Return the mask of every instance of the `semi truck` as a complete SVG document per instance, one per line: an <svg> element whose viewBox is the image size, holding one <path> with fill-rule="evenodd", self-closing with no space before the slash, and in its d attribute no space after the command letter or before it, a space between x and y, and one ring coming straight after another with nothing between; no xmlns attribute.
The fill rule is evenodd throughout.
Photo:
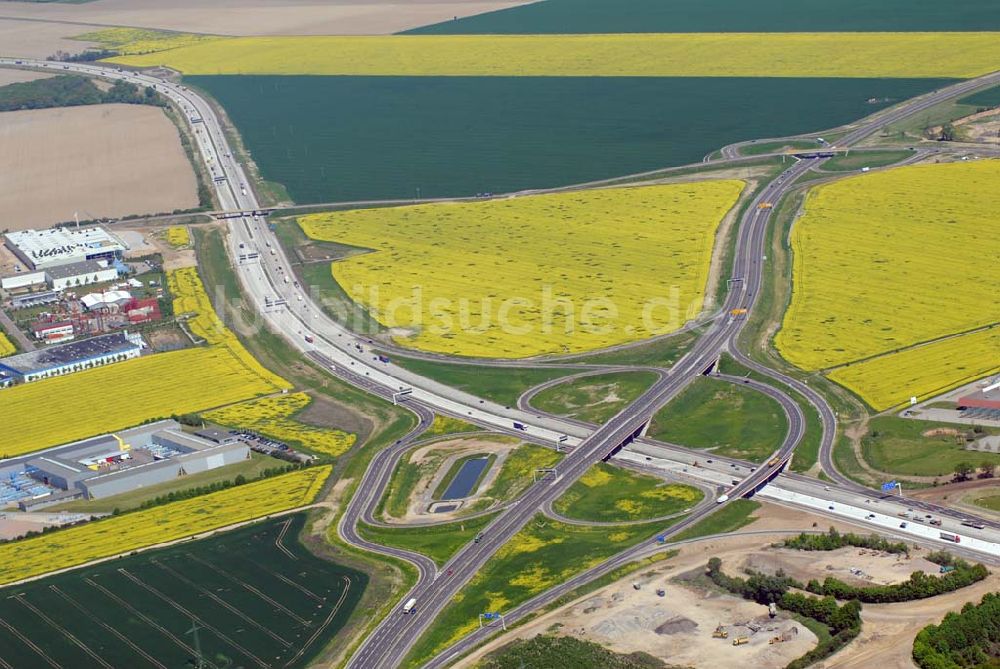
<svg viewBox="0 0 1000 669"><path fill-rule="evenodd" d="M940 539L948 541L955 543L960 543L960 539L959 535L954 534L945 532L940 532Z"/></svg>
<svg viewBox="0 0 1000 669"><path fill-rule="evenodd" d="M416 603L417 603L415 598L410 598L404 605L402 611L403 614L410 614L416 612Z"/></svg>
<svg viewBox="0 0 1000 669"><path fill-rule="evenodd" d="M513 422L513 428L519 430L524 431L528 430L525 424L518 422Z"/></svg>

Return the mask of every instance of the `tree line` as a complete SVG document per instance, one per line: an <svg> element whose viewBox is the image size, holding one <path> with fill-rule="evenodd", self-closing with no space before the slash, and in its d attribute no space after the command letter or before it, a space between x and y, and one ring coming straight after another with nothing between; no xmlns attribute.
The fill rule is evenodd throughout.
<svg viewBox="0 0 1000 669"><path fill-rule="evenodd" d="M915 638L912 652L914 660L921 669L965 669L1000 666L1000 593L987 593L978 605L968 602L959 613L948 613L939 625L929 625L919 632Z"/></svg>
<svg viewBox="0 0 1000 669"><path fill-rule="evenodd" d="M817 579L810 580L805 589L815 594L832 596L838 599L856 599L865 603L893 603L928 598L963 588L986 578L990 573L982 564L970 565L966 561L955 559L952 564L955 570L941 576L930 576L921 571L914 571L908 580L901 583L888 585L856 586L845 583L834 577L827 577L821 584Z"/></svg>
<svg viewBox="0 0 1000 669"><path fill-rule="evenodd" d="M123 81L116 81L109 90L102 91L89 78L73 75L59 75L54 77L10 84L0 87L0 111L11 111L109 103L142 104L158 106L166 106L165 100L151 87L140 88L134 84Z"/></svg>
<svg viewBox="0 0 1000 669"><path fill-rule="evenodd" d="M852 533L841 534L832 526L826 534L815 534L803 533L795 537L785 540L781 546L788 548L809 551L830 551L849 546L886 552L896 554L909 554L908 545L904 542L893 542L875 534L865 536Z"/></svg>

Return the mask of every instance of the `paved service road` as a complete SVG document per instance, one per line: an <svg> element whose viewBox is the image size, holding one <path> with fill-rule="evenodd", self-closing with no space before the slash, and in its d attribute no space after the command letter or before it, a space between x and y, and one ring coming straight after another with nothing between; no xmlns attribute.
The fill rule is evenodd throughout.
<svg viewBox="0 0 1000 669"><path fill-rule="evenodd" d="M365 641L348 665L354 667L396 667L421 632L479 568L545 504L557 497L593 463L608 455L639 431L652 414L713 363L723 349L735 352L735 342L744 321L723 316L713 322L687 355L639 399L595 431L564 421L530 414L483 400L375 359L371 344L324 316L309 294L289 275L286 254L263 220L249 213L230 218L229 250L246 296L253 301L269 325L290 341L296 348L367 391L390 397L399 390L409 393L401 400L418 412L425 405L440 413L462 417L484 426L510 432L515 421L524 424L523 436L552 444L564 434L573 450L561 465L558 480L534 485L489 526L482 541L465 546L450 562L451 576L430 580L430 565L423 565L420 584L414 589L419 611L417 615L390 614ZM183 109L195 133L199 150L213 177L222 210L251 212L259 208L244 172L229 149L216 114L207 102L184 87L134 72L111 72L105 67L89 64L60 64L0 58L0 64L19 64L40 68L56 68L154 86ZM746 211L740 222L732 277L740 280L727 296L723 315L736 308L751 309L760 288L764 240L771 209L758 209L761 202L777 202L797 178L811 168L810 161L800 161L762 189ZM848 147L882 126L986 83L1000 81L999 73L933 93L861 124L838 143ZM347 511L360 513L371 501L389 471L390 453L369 471L371 493L354 496ZM754 491L773 472L763 466L745 477L729 494L734 497ZM769 375L794 388L798 381L771 370ZM676 532L701 518L697 512L671 530ZM342 524L341 528L351 540L361 542L360 538ZM782 464L790 456L793 445L779 454ZM826 434L833 435L836 425L823 423Z"/></svg>

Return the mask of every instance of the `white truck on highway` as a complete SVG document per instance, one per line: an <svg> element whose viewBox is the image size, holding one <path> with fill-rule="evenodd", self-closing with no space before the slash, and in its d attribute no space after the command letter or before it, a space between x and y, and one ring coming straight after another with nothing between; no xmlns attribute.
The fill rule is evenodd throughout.
<svg viewBox="0 0 1000 669"><path fill-rule="evenodd" d="M404 605L402 611L403 614L410 614L416 612L416 599L411 597Z"/></svg>

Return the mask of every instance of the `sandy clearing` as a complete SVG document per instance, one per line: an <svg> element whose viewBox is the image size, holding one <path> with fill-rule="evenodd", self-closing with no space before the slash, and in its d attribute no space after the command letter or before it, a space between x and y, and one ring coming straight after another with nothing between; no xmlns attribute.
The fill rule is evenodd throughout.
<svg viewBox="0 0 1000 669"><path fill-rule="evenodd" d="M812 645L794 647L790 644L768 645L767 638L775 634L761 631L748 647L734 648L726 642L709 637L716 624L736 622L759 615L763 609L749 602L745 613L735 604L745 604L740 600L683 594L689 588L663 580L702 568L711 556L721 557L725 569L735 571L748 555L758 552L793 553L769 547L786 536L775 535L737 536L701 542L681 548L679 555L652 568L638 571L617 582L537 618L481 648L456 664L455 668L470 669L484 655L517 638L528 638L557 629L554 633L578 636L603 644L616 651L644 650L673 664L714 669L725 666L781 667L791 659L767 654L780 645L802 654ZM1000 584L1000 576L993 574L984 582L951 594L922 601L885 605L865 605L864 612L865 626L860 637L843 651L827 661L813 666L823 669L841 668L864 669L877 666L881 669L913 669L910 653L914 636L926 624L939 621L947 611L958 610L967 601L978 601L985 592L994 591ZM863 532L860 528L785 507L765 503L757 513L758 520L740 531L789 530L835 526L842 531ZM646 603L662 601L654 593L659 586L667 590L665 599L677 613L676 617L696 620L697 615L720 616L698 625L693 634L681 633L663 636L641 629L644 607L635 607L636 602ZM617 604L619 613L638 608L638 613L632 614L635 629L626 634L621 634L621 625L606 624L593 631L582 614L587 607L580 604L599 599L601 605ZM828 554L802 553L822 565L829 563ZM601 619L615 618L619 614L600 608ZM821 578L828 572L820 566L814 576ZM891 565L896 559L885 555L883 564ZM638 581L642 588L635 592L630 585ZM914 557L915 569L923 562ZM623 595L614 603L615 592Z"/></svg>
<svg viewBox="0 0 1000 669"><path fill-rule="evenodd" d="M98 0L81 4L0 2L0 17L11 17L128 26L225 35L260 35L387 34L447 20L530 3L524 0L203 0L173 0L168 3L158 0Z"/></svg>
<svg viewBox="0 0 1000 669"><path fill-rule="evenodd" d="M54 54L59 50L71 53L81 52L94 43L69 39L70 37L101 28L101 26L68 24L18 20L6 20L2 18L9 8L22 6L0 1L0 55L13 57L44 58Z"/></svg>
<svg viewBox="0 0 1000 669"><path fill-rule="evenodd" d="M0 71L0 86L4 86L15 83L19 83L48 78L53 75L46 74L41 72L2 68Z"/></svg>
<svg viewBox="0 0 1000 669"><path fill-rule="evenodd" d="M809 552L769 547L765 549L747 553L735 567L738 572L748 568L764 573L773 574L780 569L800 581L805 582L813 578L820 579L831 576L856 586L897 583L907 580L913 571L919 570L929 574L937 574L939 567L915 553L909 557L849 547L829 552Z"/></svg>
<svg viewBox="0 0 1000 669"><path fill-rule="evenodd" d="M116 104L0 113L0 216L5 228L14 230L48 225L73 219L74 212L79 212L81 218L115 217L130 214L149 214L196 207L198 203L195 174L181 146L176 128L161 109L145 106Z"/></svg>

